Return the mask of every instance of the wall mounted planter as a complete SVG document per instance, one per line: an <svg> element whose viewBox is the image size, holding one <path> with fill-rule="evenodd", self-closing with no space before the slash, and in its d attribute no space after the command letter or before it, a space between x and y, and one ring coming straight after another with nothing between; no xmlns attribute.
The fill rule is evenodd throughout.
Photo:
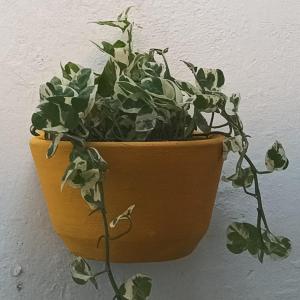
<svg viewBox="0 0 300 300"><path fill-rule="evenodd" d="M205 233L209 225L223 162L222 154L223 144L223 136L216 135L209 139L203 140L180 141L144 142L94 142L88 144L98 150L110 166L104 183L107 212L110 221L134 203L135 207L132 217L133 221L133 229L122 238L111 241L111 262L143 262L160 261L180 258L191 253ZM66 141L61 142L55 156L48 160L46 154L50 142L38 137L33 137L30 142L30 146L40 180L41 186L46 200L51 221L54 229L72 253L90 259L103 260L105 253L102 243L96 248L98 238L103 234L102 222L98 213L89 216L90 210L81 197L80 191L66 186L61 193L60 188L60 182L69 161L69 156L72 145ZM111 231L111 236L116 236L128 228L127 222L120 222L116 228Z"/></svg>

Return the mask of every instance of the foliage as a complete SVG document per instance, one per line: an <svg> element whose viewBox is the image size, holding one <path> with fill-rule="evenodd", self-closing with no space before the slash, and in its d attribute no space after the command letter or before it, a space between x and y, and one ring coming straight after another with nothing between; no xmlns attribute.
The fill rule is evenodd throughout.
<svg viewBox="0 0 300 300"><path fill-rule="evenodd" d="M229 226L227 231L228 239L227 247L232 253L239 254L247 250L252 256L257 256L260 261L262 261L263 255L266 254L270 256L275 259L285 258L289 255L290 249L290 244L288 239L283 237L277 237L267 230L262 229L260 233L258 228L251 224L245 223L241 223L235 222Z"/></svg>
<svg viewBox="0 0 300 300"><path fill-rule="evenodd" d="M76 257L72 263L71 264L71 272L73 280L78 284L83 285L87 283L90 280L95 287L97 289L99 288L95 279L96 275L92 275L91 268L87 262L81 257Z"/></svg>
<svg viewBox="0 0 300 300"><path fill-rule="evenodd" d="M127 280L127 282L121 285L120 288L120 292L124 299L129 300L143 300L148 298L150 294L151 290L151 286L152 286L150 278L146 276L141 274L138 274Z"/></svg>
<svg viewBox="0 0 300 300"><path fill-rule="evenodd" d="M283 258L288 256L291 246L288 238L273 235L268 226L263 208L258 179L258 175L284 169L289 165L282 144L276 142L267 152L265 162L267 171L259 171L247 155L249 141L238 113L240 98L238 94L226 95L221 91L225 81L223 72L218 69L199 68L188 62L183 61L195 77L195 84L175 79L171 74L166 58L167 49L151 49L147 52L140 53L133 50L132 39L133 24L128 19L128 9L114 21L99 21L94 23L119 28L122 32L122 38L113 43L105 42L98 44L94 43L100 51L108 55L108 60L100 74L71 62L62 67L62 78L55 77L40 87L40 103L32 117L31 133L36 135L43 130L52 141L47 154L48 158L53 157L61 139L72 141L73 145L69 165L62 179L62 189L65 183L80 190L82 197L93 211L99 211L102 215L105 232L104 236L106 255L105 269L93 275L89 265L83 258L77 257L71 265L72 277L77 284L84 284L89 281L97 287L96 276L107 274L115 293L115 299L131 299L142 300L148 298L151 290L151 279L144 275L136 275L123 284L118 286L112 273L109 258L109 245L110 235L109 228L114 229L120 221L128 222L131 229L131 215L134 208L134 204L124 211L124 213L109 222L106 215L103 182L107 164L98 151L88 146L87 141L119 141L184 140L192 139L196 130L199 137L208 138L215 132L224 134L224 159L230 151L239 155L234 174L224 179L231 182L234 187L242 189L257 200L257 226L246 223L234 223L229 226L227 232L228 239L227 247L231 252L236 254L247 251L262 262L265 255L276 258ZM215 125L215 116L224 121L221 125ZM228 132L216 131L221 128L228 128Z"/></svg>

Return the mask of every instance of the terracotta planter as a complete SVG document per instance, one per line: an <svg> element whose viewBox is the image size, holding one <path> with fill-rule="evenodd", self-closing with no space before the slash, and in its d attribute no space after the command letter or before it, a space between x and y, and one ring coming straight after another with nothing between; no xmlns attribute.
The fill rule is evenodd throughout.
<svg viewBox="0 0 300 300"><path fill-rule="evenodd" d="M180 258L191 253L205 233L210 221L218 184L223 161L222 156L223 136L214 136L208 140L149 142L100 142L90 143L93 147L97 148L109 164L109 168L104 186L109 221L117 216L134 203L135 207L132 217L133 221L133 228L128 234L119 239L111 240L111 262L141 262L160 261ZM71 252L89 259L104 260L105 251L102 243L96 248L98 237L103 234L102 218L96 213L88 217L90 210L81 197L79 191L66 186L63 192L60 191L60 182L68 163L68 158L72 145L68 142L61 142L55 156L47 161L45 155L50 142L33 136L30 143L33 158L35 162L44 195L47 202L49 213L54 229L63 240ZM127 222L121 222L116 229L111 229L111 236L117 235L127 229Z"/></svg>

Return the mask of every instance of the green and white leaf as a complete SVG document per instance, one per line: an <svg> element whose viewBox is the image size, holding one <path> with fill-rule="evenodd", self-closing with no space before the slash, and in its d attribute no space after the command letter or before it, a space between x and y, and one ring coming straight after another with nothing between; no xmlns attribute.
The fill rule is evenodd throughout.
<svg viewBox="0 0 300 300"><path fill-rule="evenodd" d="M258 230L254 225L247 223L242 223L234 222L228 227L227 232L227 247L231 252L235 254L239 254L247 250L251 255L257 255L261 246L261 242Z"/></svg>
<svg viewBox="0 0 300 300"><path fill-rule="evenodd" d="M53 92L54 92L53 88L53 84L51 83L45 83L47 84L42 84L40 87L39 91L40 95L40 99L41 101L45 100L49 97L53 96L54 95Z"/></svg>
<svg viewBox="0 0 300 300"><path fill-rule="evenodd" d="M49 158L51 158L55 153L57 149L58 145L60 141L63 136L63 133L57 133L59 134L55 134L51 144L49 148L48 149L46 157Z"/></svg>
<svg viewBox="0 0 300 300"><path fill-rule="evenodd" d="M157 116L157 113L151 109L150 109L146 107L144 109L144 107L140 109L136 117L135 124L135 128L136 132L149 132L155 128Z"/></svg>
<svg viewBox="0 0 300 300"><path fill-rule="evenodd" d="M55 134L71 132L75 135L85 135L86 128L82 134L82 130L76 130L81 126L82 129L86 116L87 117L94 105L96 96L97 88L92 70L87 68L81 68L73 63L69 63L64 67L62 67L64 79L55 78L40 87L40 98L41 102L36 113L33 114L32 119L33 126L37 129L46 131Z"/></svg>
<svg viewBox="0 0 300 300"><path fill-rule="evenodd" d="M62 179L61 190L66 183L70 186L74 188L80 188L82 197L86 202L89 206L93 210L102 206L102 202L101 195L99 188L99 184L103 181L105 172L107 168L107 163L103 159L99 153L95 148L86 148L79 146L77 147L75 146L70 156L70 163Z"/></svg>
<svg viewBox="0 0 300 300"><path fill-rule="evenodd" d="M182 60L183 63L190 69L192 73L196 76L196 73L198 68L193 64L189 62L185 61Z"/></svg>
<svg viewBox="0 0 300 300"><path fill-rule="evenodd" d="M127 220L131 218L131 215L135 206L136 205L131 205L131 206L127 208L124 212L110 222L110 226L111 228L115 228L118 223L122 220Z"/></svg>
<svg viewBox="0 0 300 300"><path fill-rule="evenodd" d="M127 300L148 300L151 292L152 285L151 278L145 275L141 274L137 274L131 278L126 281L126 283L121 285L120 290L121 295Z"/></svg>
<svg viewBox="0 0 300 300"><path fill-rule="evenodd" d="M200 111L195 107L194 108L194 114L193 118L194 122L199 129L204 133L208 133L210 130L210 128L206 120Z"/></svg>
<svg viewBox="0 0 300 300"><path fill-rule="evenodd" d="M96 24L101 25L106 25L114 27L118 27L119 28L123 31L131 24L128 20L128 14L132 6L130 6L125 10L118 16L117 21L99 21L95 22Z"/></svg>
<svg viewBox="0 0 300 300"><path fill-rule="evenodd" d="M223 72L219 69L199 68L196 74L196 80L200 87L207 90L212 91L216 91L220 89L224 84L225 80Z"/></svg>
<svg viewBox="0 0 300 300"><path fill-rule="evenodd" d="M268 151L267 151L265 159L265 164L267 169L271 172L275 170L283 170L287 168L289 163L289 161L286 156L284 149L281 143L277 141L276 141Z"/></svg>
<svg viewBox="0 0 300 300"><path fill-rule="evenodd" d="M227 99L225 105L225 111L229 116L237 114L238 110L238 108L240 100L240 95L234 94L232 94L232 96L228 98Z"/></svg>
<svg viewBox="0 0 300 300"><path fill-rule="evenodd" d="M243 187L247 188L251 186L253 182L254 178L253 172L252 171L250 167L246 168L239 168L239 171L236 173L228 177L223 177L223 180L227 182L232 182L232 186L236 188Z"/></svg>
<svg viewBox="0 0 300 300"><path fill-rule="evenodd" d="M72 279L78 284L83 285L87 283L89 281L97 288L98 288L97 283L91 271L91 267L89 265L81 256L75 258L73 262L71 264L71 271Z"/></svg>
<svg viewBox="0 0 300 300"><path fill-rule="evenodd" d="M226 159L229 152L231 151L235 153L238 152L242 152L244 149L243 143L243 139L241 135L235 135L237 136L229 137L224 137L223 148L223 156L224 160Z"/></svg>
<svg viewBox="0 0 300 300"><path fill-rule="evenodd" d="M118 40L115 44L111 44L107 42L102 42L102 46L99 45L94 42L91 42L101 51L109 55L113 58L114 61L118 62L127 66L129 65L129 53L130 55L129 49L127 44L120 40Z"/></svg>
<svg viewBox="0 0 300 300"><path fill-rule="evenodd" d="M99 183L95 183L93 186L89 181L88 183L84 185L81 189L81 195L86 202L90 208L90 209L94 210L100 207L102 207L102 201L101 194L99 188Z"/></svg>
<svg viewBox="0 0 300 300"><path fill-rule="evenodd" d="M285 258L289 256L291 250L291 246L289 238L274 235L265 229L261 229L261 235L258 228L253 225L248 223L244 223L234 222L228 227L227 232L227 247L229 251L235 254L239 254L245 251L248 251L252 255L257 257L262 263L263 255L267 255L271 258L276 260Z"/></svg>
<svg viewBox="0 0 300 300"><path fill-rule="evenodd" d="M203 112L210 113L215 112L218 108L218 104L221 100L220 96L212 94L199 94L201 95L197 95L196 98L193 103L196 108Z"/></svg>
<svg viewBox="0 0 300 300"><path fill-rule="evenodd" d="M277 260L283 259L288 257L291 251L291 244L289 239L285 237L281 236L276 236L269 232L265 231L263 234L263 237L265 249L265 253L271 257L272 259Z"/></svg>
<svg viewBox="0 0 300 300"><path fill-rule="evenodd" d="M68 62L64 67L61 64L61 69L63 74L63 78L62 80L63 84L65 81L68 85L69 82L81 68L82 67L72 62Z"/></svg>

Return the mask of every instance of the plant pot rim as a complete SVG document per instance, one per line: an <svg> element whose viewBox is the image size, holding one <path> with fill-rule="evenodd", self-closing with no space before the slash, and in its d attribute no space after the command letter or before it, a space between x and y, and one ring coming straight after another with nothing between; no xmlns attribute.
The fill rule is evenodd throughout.
<svg viewBox="0 0 300 300"><path fill-rule="evenodd" d="M220 134L213 134L208 137L204 139L196 138L189 140L159 141L95 141L87 142L87 145L91 147L100 147L98 146L109 148L114 148L118 147L127 148L125 147L132 148L162 148L167 147L171 148L178 147L185 147L206 146L223 143L224 136ZM33 144L49 144L50 142L49 140L45 140L43 136L35 136L31 138L30 143ZM60 146L67 148L71 148L72 144L68 141L61 141Z"/></svg>

